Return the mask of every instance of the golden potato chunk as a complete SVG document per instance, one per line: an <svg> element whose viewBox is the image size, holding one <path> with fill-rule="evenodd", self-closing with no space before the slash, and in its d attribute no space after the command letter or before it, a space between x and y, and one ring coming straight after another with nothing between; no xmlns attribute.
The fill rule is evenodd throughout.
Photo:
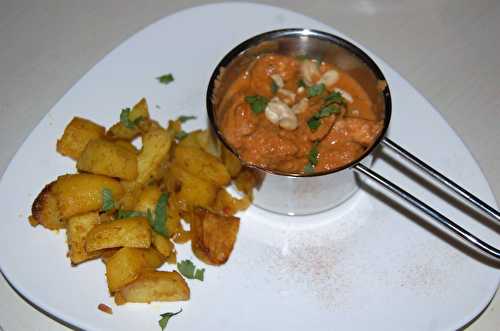
<svg viewBox="0 0 500 331"><path fill-rule="evenodd" d="M138 154L139 151L137 149L130 141L122 140L114 140L113 142L117 145L128 150L129 151L135 154Z"/></svg>
<svg viewBox="0 0 500 331"><path fill-rule="evenodd" d="M145 303L149 303L155 301L185 301L190 299L190 290L186 282L180 274L175 271L171 272L161 271L150 271L141 274L137 279L120 290L115 296L115 303L121 305L128 302Z"/></svg>
<svg viewBox="0 0 500 331"><path fill-rule="evenodd" d="M151 124L149 119L150 119L147 102L145 98L142 98L132 109L129 114L128 118L131 123L134 123L134 127L130 128L124 125L121 121L115 124L106 132L106 136L110 139L115 139L132 140L142 132L148 130Z"/></svg>
<svg viewBox="0 0 500 331"><path fill-rule="evenodd" d="M159 128L157 129L151 130L144 134L142 139L143 145L138 157L138 176L136 180L137 184L145 184L156 175L156 171L158 171L161 164L168 156L168 153L171 145L172 139L165 129Z"/></svg>
<svg viewBox="0 0 500 331"><path fill-rule="evenodd" d="M135 280L141 272L158 268L164 261L160 254L152 249L148 249L125 247L119 250L106 260L106 274L108 286L111 293L116 291Z"/></svg>
<svg viewBox="0 0 500 331"><path fill-rule="evenodd" d="M231 177L224 165L219 159L199 148L178 146L175 150L174 158L174 162L193 175L210 181L219 186L225 186L230 182Z"/></svg>
<svg viewBox="0 0 500 331"><path fill-rule="evenodd" d="M44 187L35 200L32 206L32 216L30 216L30 223L34 226L40 224L46 228L53 230L60 229L65 227L65 223L62 219L58 206L57 198L53 191L54 183L56 182L52 182Z"/></svg>
<svg viewBox="0 0 500 331"><path fill-rule="evenodd" d="M208 130L196 130L191 132L183 139L179 143L179 147L194 147L203 149L206 152L214 156L219 157L220 155L220 148L219 144L217 140L213 138Z"/></svg>
<svg viewBox="0 0 500 331"><path fill-rule="evenodd" d="M255 171L249 168L243 168L240 172L235 179L234 183L235 183L236 187L239 191L244 193L253 201L253 189L258 186L261 179Z"/></svg>
<svg viewBox="0 0 500 331"><path fill-rule="evenodd" d="M231 216L235 214L239 211L245 210L250 206L251 202L250 198L246 195L241 199L236 198L227 192L226 189L223 188L218 191L214 205L213 209L217 212L223 215L227 216Z"/></svg>
<svg viewBox="0 0 500 331"><path fill-rule="evenodd" d="M217 192L217 186L212 182L193 175L177 164L172 164L165 178L166 184L170 192L176 192L177 200L182 202L188 208L200 206L198 207L210 208L215 200Z"/></svg>
<svg viewBox="0 0 500 331"><path fill-rule="evenodd" d="M154 213L158 200L162 193L160 189L157 185L150 185L146 186L138 196L137 202L133 210L140 211L145 213L149 210Z"/></svg>
<svg viewBox="0 0 500 331"><path fill-rule="evenodd" d="M104 137L105 133L105 128L89 120L78 117L74 117L65 129L62 137L57 142L56 148L59 153L65 156L68 156L75 160L78 160L81 154L90 140Z"/></svg>
<svg viewBox="0 0 500 331"><path fill-rule="evenodd" d="M69 250L69 257L72 264L77 264L100 256L100 252L87 252L85 245L85 240L87 235L92 228L100 222L99 212L90 212L90 213L78 215L69 218L67 222L67 231L66 231Z"/></svg>
<svg viewBox="0 0 500 331"><path fill-rule="evenodd" d="M155 232L153 232L152 237L152 244L160 254L161 254L166 258L170 257L172 254L176 254L174 245L170 240L159 234Z"/></svg>
<svg viewBox="0 0 500 331"><path fill-rule="evenodd" d="M138 173L137 166L137 154L113 142L102 139L96 139L89 142L84 150L81 154L77 164L77 169L80 171L87 172L100 175L104 175L128 180L132 180L136 178Z"/></svg>
<svg viewBox="0 0 500 331"><path fill-rule="evenodd" d="M239 218L228 216L223 216L215 214L203 209L200 209L195 212L195 216L191 221L192 249L196 256L205 263L215 265L220 265L225 263L228 259L233 249L239 228Z"/></svg>
<svg viewBox="0 0 500 331"><path fill-rule="evenodd" d="M232 178L235 178L240 172L242 168L241 162L240 161L233 153L229 151L226 147L222 146L221 149L221 159Z"/></svg>
<svg viewBox="0 0 500 331"><path fill-rule="evenodd" d="M102 249L120 247L125 247L148 248L151 244L151 229L147 219L143 217L131 217L133 218L121 219L111 221L97 225L91 229L86 238L86 248L87 252L91 252Z"/></svg>
<svg viewBox="0 0 500 331"><path fill-rule="evenodd" d="M89 174L72 174L60 176L53 186L53 191L56 197L61 218L67 218L79 214L100 210L103 204L103 189L108 188L112 193L113 199L118 200L124 194L124 190L119 181L105 176Z"/></svg>

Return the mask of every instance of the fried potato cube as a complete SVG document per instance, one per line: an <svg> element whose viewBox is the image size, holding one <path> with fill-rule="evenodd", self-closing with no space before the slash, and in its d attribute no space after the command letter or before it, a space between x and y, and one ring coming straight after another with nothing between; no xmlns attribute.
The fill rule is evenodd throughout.
<svg viewBox="0 0 500 331"><path fill-rule="evenodd" d="M135 146L129 141L123 140L114 140L113 142L117 145L135 154L138 154L139 152Z"/></svg>
<svg viewBox="0 0 500 331"><path fill-rule="evenodd" d="M203 209L196 210L196 216L191 221L192 245L192 250L198 258L208 264L217 265L224 264L228 259L233 249L239 228L239 218L228 216L223 216L215 214Z"/></svg>
<svg viewBox="0 0 500 331"><path fill-rule="evenodd" d="M60 176L54 184L53 191L57 198L60 215L63 219L79 214L100 210L103 204L103 189L108 188L112 193L113 199L118 200L124 194L124 190L119 181L105 176L89 174L72 174Z"/></svg>
<svg viewBox="0 0 500 331"><path fill-rule="evenodd" d="M166 184L170 191L176 192L177 199L188 207L198 207L196 206L207 208L211 207L215 200L217 192L217 186L212 182L198 177L191 174L177 164L172 164L169 169L165 178Z"/></svg>
<svg viewBox="0 0 500 331"><path fill-rule="evenodd" d="M137 202L134 208L134 210L143 212L147 213L148 209L153 213L154 213L158 200L162 193L160 189L157 185L149 185L144 188L138 196Z"/></svg>
<svg viewBox="0 0 500 331"><path fill-rule="evenodd" d="M65 129L62 137L57 142L56 148L59 153L65 156L68 156L75 160L78 160L81 154L90 140L104 137L105 133L105 128L89 120L78 117L74 117Z"/></svg>
<svg viewBox="0 0 500 331"><path fill-rule="evenodd" d="M111 221L97 225L91 229L86 238L86 247L87 252L92 252L98 250L117 247L125 247L148 248L151 244L151 229L147 219L143 217L131 217L133 218L122 219Z"/></svg>
<svg viewBox="0 0 500 331"><path fill-rule="evenodd" d="M185 301L190 299L190 290L186 282L180 274L175 271L170 272L162 271L150 271L141 274L137 279L120 290L115 296L115 303L121 305L128 302L143 303L149 303L155 301Z"/></svg>
<svg viewBox="0 0 500 331"><path fill-rule="evenodd" d="M214 205L213 209L219 213L226 216L231 216L235 214L239 211L245 210L250 206L251 202L250 198L246 195L241 199L235 198L224 189L223 188L218 191Z"/></svg>
<svg viewBox="0 0 500 331"><path fill-rule="evenodd" d="M69 256L71 263L75 265L80 263L100 256L100 252L88 252L85 248L85 240L87 235L92 228L99 223L100 220L98 212L90 212L90 213L78 215L69 218L67 222L67 231L66 231L69 250Z"/></svg>
<svg viewBox="0 0 500 331"><path fill-rule="evenodd" d="M142 98L132 109L129 114L129 120L134 123L136 123L136 127L130 128L126 127L121 121L115 124L106 132L106 136L110 139L115 139L132 140L142 132L148 130L151 124L149 120L150 118L147 102L145 98Z"/></svg>
<svg viewBox="0 0 500 331"><path fill-rule="evenodd" d="M224 165L219 159L199 148L187 147L178 146L175 150L174 157L174 162L193 175L209 180L218 186L225 186L230 183L231 177Z"/></svg>
<svg viewBox="0 0 500 331"><path fill-rule="evenodd" d="M174 245L170 240L159 234L155 232L153 232L152 237L152 246L156 248L156 250L166 258L170 257L172 254L176 254Z"/></svg>
<svg viewBox="0 0 500 331"><path fill-rule="evenodd" d="M30 217L30 223L35 226L35 225L40 224L46 228L52 230L64 228L66 226L63 220L59 211L57 198L53 190L55 182L52 182L44 187L44 188L39 194L33 203L31 211L33 213Z"/></svg>
<svg viewBox="0 0 500 331"><path fill-rule="evenodd" d="M185 138L180 141L179 146L184 147L193 147L200 148L212 155L216 157L220 157L220 145L218 140L214 139L208 130L196 130L189 133Z"/></svg>
<svg viewBox="0 0 500 331"><path fill-rule="evenodd" d="M116 291L135 280L141 272L158 268L165 260L161 255L153 249L148 249L125 247L119 250L106 260L106 276L109 290L112 293Z"/></svg>
<svg viewBox="0 0 500 331"><path fill-rule="evenodd" d="M237 189L241 192L245 193L253 201L253 189L258 185L260 180L256 172L249 168L244 168L240 172L235 179L235 185Z"/></svg>
<svg viewBox="0 0 500 331"><path fill-rule="evenodd" d="M138 176L135 181L139 184L145 184L156 175L156 171L158 171L162 162L168 157L168 153L171 145L172 139L165 129L159 128L157 129L151 130L144 134L142 139L143 145L138 157Z"/></svg>
<svg viewBox="0 0 500 331"><path fill-rule="evenodd" d="M104 175L112 177L116 177L127 180L132 180L136 178L138 174L137 163L137 154L113 142L102 139L96 139L89 142L84 150L81 154L76 166L79 171L87 172L100 175Z"/></svg>
<svg viewBox="0 0 500 331"><path fill-rule="evenodd" d="M240 172L242 168L242 166L240 160L230 151L225 147L223 145L221 148L221 159L232 178L235 178Z"/></svg>

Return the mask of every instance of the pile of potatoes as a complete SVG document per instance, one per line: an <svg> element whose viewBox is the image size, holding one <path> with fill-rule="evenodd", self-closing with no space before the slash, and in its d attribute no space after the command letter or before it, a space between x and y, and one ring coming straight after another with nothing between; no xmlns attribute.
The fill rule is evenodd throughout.
<svg viewBox="0 0 500 331"><path fill-rule="evenodd" d="M239 218L233 216L250 205L257 179L252 170L242 167L237 158L214 141L207 130L198 130L186 134L182 129L182 119L170 120L166 128L150 118L146 100L142 99L131 109L122 114L123 118L108 129L87 119L76 117L68 124L57 144L57 152L76 161L76 173L62 175L44 187L32 205L31 226L41 225L50 230L66 229L69 256L72 266L99 258L105 263L108 288L116 303L189 300L190 289L183 277L175 271L158 271L164 263L176 264L175 245L190 242L194 255L209 265L221 265L227 261L233 249L239 227ZM226 188L233 181L244 197L238 199L229 194ZM139 137L142 145L138 150L132 142ZM169 200L160 208L162 197Z"/></svg>

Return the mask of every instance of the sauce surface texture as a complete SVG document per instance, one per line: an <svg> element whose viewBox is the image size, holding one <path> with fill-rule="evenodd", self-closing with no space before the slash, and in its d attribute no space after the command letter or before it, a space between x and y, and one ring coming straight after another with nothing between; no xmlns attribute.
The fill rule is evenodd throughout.
<svg viewBox="0 0 500 331"><path fill-rule="evenodd" d="M237 78L228 89L218 112L219 126L225 138L246 162L268 169L297 174L334 170L355 160L373 143L383 128L383 121L375 111L373 103L364 89L352 76L328 63L317 60L269 53L259 56Z"/></svg>

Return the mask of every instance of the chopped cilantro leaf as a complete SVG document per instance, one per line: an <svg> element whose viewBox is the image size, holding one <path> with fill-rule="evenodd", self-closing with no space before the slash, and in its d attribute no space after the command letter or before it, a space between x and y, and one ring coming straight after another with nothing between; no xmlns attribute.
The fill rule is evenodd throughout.
<svg viewBox="0 0 500 331"><path fill-rule="evenodd" d="M316 165L317 165L318 161L319 152L318 149L319 141L316 141L312 146L309 153L308 158L308 163L304 168L304 173L308 174L313 173Z"/></svg>
<svg viewBox="0 0 500 331"><path fill-rule="evenodd" d="M153 230L160 234L164 236L168 236L168 232L166 228L167 213L168 195L167 193L162 193L158 200L155 211L155 217L153 225Z"/></svg>
<svg viewBox="0 0 500 331"><path fill-rule="evenodd" d="M252 112L256 114L260 113L264 111L268 103L268 99L263 96L255 95L253 96L247 96L246 95L245 100L251 107Z"/></svg>
<svg viewBox="0 0 500 331"><path fill-rule="evenodd" d="M175 138L180 141L181 140L187 137L189 135L184 131L182 130L180 131L175 134Z"/></svg>
<svg viewBox="0 0 500 331"><path fill-rule="evenodd" d="M340 112L340 110L336 105L332 104L322 108L321 110L317 112L307 121L308 127L309 127L311 131L315 131L320 125L321 123L321 119Z"/></svg>
<svg viewBox="0 0 500 331"><path fill-rule="evenodd" d="M174 81L174 78L172 74L170 73L163 75L156 78L161 84L165 84L165 85L170 83Z"/></svg>
<svg viewBox="0 0 500 331"><path fill-rule="evenodd" d="M307 87L307 86L303 79L300 79L297 83L298 87L305 87L303 88Z"/></svg>
<svg viewBox="0 0 500 331"><path fill-rule="evenodd" d="M138 123L142 121L144 118L141 116L135 119L134 121L130 120L130 112L131 112L130 108L123 108L120 115L120 122L126 127L130 129L132 129L136 127Z"/></svg>
<svg viewBox="0 0 500 331"><path fill-rule="evenodd" d="M188 260L184 260L178 263L177 262L177 267L180 273L184 276L189 279L197 279L201 281L205 280L204 279L204 274L205 268L199 269L196 268L192 261Z"/></svg>
<svg viewBox="0 0 500 331"><path fill-rule="evenodd" d="M182 123L184 123L190 120L193 120L197 118L196 116L188 116L182 115L178 117L178 120Z"/></svg>
<svg viewBox="0 0 500 331"><path fill-rule="evenodd" d="M117 219L122 219L136 217L144 217L147 215L143 212L130 210L125 210L119 209L117 215Z"/></svg>
<svg viewBox="0 0 500 331"><path fill-rule="evenodd" d="M155 208L154 216L152 210L148 209L146 214L144 215L147 219L153 230L159 234L168 237L168 231L166 227L167 215L168 193L162 193L159 198Z"/></svg>
<svg viewBox="0 0 500 331"><path fill-rule="evenodd" d="M314 173L314 166L312 164L308 163L304 168L304 172L305 174L309 174Z"/></svg>
<svg viewBox="0 0 500 331"><path fill-rule="evenodd" d="M308 88L308 96L312 97L320 95L324 93L325 89L325 84L321 83L312 86Z"/></svg>
<svg viewBox="0 0 500 331"><path fill-rule="evenodd" d="M311 131L315 131L320 126L321 122L320 118L313 116L307 122L307 124Z"/></svg>
<svg viewBox="0 0 500 331"><path fill-rule="evenodd" d="M102 207L102 211L106 212L115 208L115 203L112 196L112 191L108 188L103 188L102 191L102 201L103 199Z"/></svg>
<svg viewBox="0 0 500 331"><path fill-rule="evenodd" d="M330 105L328 104L335 103L341 105L345 105L346 101L345 100L340 92L333 92L325 98L325 104Z"/></svg>
<svg viewBox="0 0 500 331"><path fill-rule="evenodd" d="M161 328L162 331L165 329L170 318L182 312L182 308L177 312L176 313L168 312L160 315L161 317L161 318L158 323Z"/></svg>

